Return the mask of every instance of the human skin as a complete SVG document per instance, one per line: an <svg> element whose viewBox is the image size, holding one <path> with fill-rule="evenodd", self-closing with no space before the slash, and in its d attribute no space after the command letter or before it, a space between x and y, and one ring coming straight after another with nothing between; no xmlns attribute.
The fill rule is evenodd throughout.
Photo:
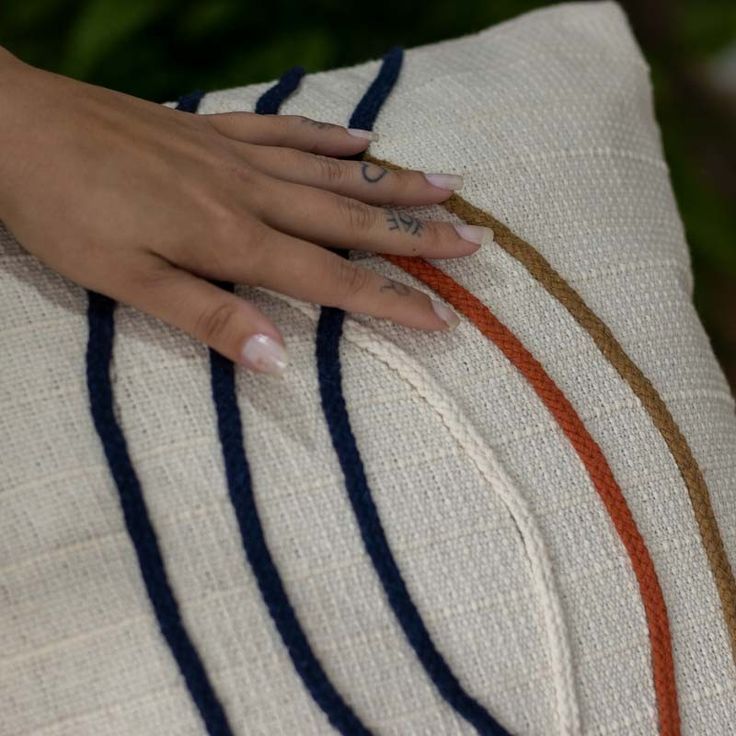
<svg viewBox="0 0 736 736"><path fill-rule="evenodd" d="M47 266L76 283L159 318L247 368L281 375L289 362L283 338L276 325L250 302L209 282L208 278L266 288L298 299L386 319L409 328L444 332L459 321L449 308L408 285L393 281L329 251L328 247L433 258L463 257L478 250L485 228L415 219L399 207L443 202L462 183L458 175L386 170L367 162L338 160L364 151L375 135L297 116L258 115L247 112L195 115L31 67L0 47L0 219L24 247Z"/></svg>

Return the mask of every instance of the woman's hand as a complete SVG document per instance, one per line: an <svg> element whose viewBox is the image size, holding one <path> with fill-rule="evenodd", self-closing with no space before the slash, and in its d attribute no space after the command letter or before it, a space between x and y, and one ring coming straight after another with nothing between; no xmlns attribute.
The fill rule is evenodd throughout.
<svg viewBox="0 0 736 736"><path fill-rule="evenodd" d="M292 116L263 116L245 112L205 115L189 114L30 67L0 49L0 216L25 248L54 270L81 285L138 308L192 335L232 360L256 370L280 373L287 363L283 340L276 326L250 303L206 281L215 279L264 287L299 299L387 319L412 328L440 330L457 323L456 315L420 292L340 257L321 246L440 258L464 256L476 252L483 235L481 228L420 221L386 205L416 205L442 202L460 183L459 177L411 172L390 172L369 163L336 159L366 150L372 134Z"/></svg>

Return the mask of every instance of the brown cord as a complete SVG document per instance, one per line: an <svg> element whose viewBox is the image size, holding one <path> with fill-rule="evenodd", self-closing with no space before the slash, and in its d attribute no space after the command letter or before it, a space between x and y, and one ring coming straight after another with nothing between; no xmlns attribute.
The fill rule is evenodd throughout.
<svg viewBox="0 0 736 736"><path fill-rule="evenodd" d="M522 265L571 315L592 338L599 349L638 398L665 442L685 483L700 536L718 592L726 628L729 635L733 660L736 665L736 582L723 544L705 480L686 440L663 400L650 381L628 355L606 324L591 310L581 297L534 247L515 234L503 223L458 195L454 194L441 205L467 223L493 228L495 242ZM366 155L363 159L390 170L398 170L402 168L391 162Z"/></svg>

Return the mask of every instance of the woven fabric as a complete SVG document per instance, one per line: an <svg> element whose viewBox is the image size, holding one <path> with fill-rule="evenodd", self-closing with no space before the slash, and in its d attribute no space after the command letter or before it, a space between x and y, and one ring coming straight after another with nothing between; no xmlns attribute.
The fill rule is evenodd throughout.
<svg viewBox="0 0 736 736"><path fill-rule="evenodd" d="M447 207L411 208L416 217L504 223L473 257L424 263L360 253L362 265L441 297L461 311L462 323L449 334L422 333L361 315L346 315L339 344L340 388L362 468L387 544L422 623L464 694L513 734L729 734L736 719L736 680L730 600L736 551L736 419L733 399L694 309L689 257L654 118L649 72L618 4L573 3L536 11L472 36L407 51L396 83L378 113L370 154L392 166L464 174L465 188ZM5 736L195 736L208 731L158 623L93 417L85 370L90 329L87 292L31 257L0 225L0 446L0 735ZM236 368L234 385L249 483L268 550L307 643L335 691L370 733L403 736L483 734L436 686L436 672L419 658L381 584L347 488L345 459L323 400L317 338L319 308L266 291L235 285L282 328L292 361L283 382ZM187 635L234 735L313 735L337 732L295 666L245 552L218 433L228 392L213 400L216 375L206 346L123 304L115 309L110 396ZM380 70L379 60L305 77L279 111L345 124ZM206 93L197 112L253 111L271 83Z"/></svg>

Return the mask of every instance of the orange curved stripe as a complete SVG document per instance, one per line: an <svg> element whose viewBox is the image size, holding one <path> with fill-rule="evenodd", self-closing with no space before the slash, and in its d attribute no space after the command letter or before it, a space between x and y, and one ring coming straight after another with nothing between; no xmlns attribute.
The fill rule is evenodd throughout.
<svg viewBox="0 0 736 736"><path fill-rule="evenodd" d="M423 259L383 254L385 259L426 284L472 322L480 332L495 344L527 380L569 440L583 464L603 504L630 559L637 581L645 613L650 643L652 671L660 734L664 736L680 736L680 722L670 630L665 601L650 554L621 490L599 446L591 436L573 406L537 360L511 331L474 295L441 270Z"/></svg>
<svg viewBox="0 0 736 736"><path fill-rule="evenodd" d="M494 242L525 267L529 274L555 299L561 304L592 339L606 360L611 364L638 399L665 443L680 473L687 491L701 541L720 601L723 618L730 643L733 661L736 665L736 579L725 548L704 475L685 437L656 388L626 352L613 333L576 291L533 246L514 233L500 221L455 193L440 205L467 223L491 227L494 232ZM363 159L388 169L397 170L402 168L391 162L366 155Z"/></svg>

